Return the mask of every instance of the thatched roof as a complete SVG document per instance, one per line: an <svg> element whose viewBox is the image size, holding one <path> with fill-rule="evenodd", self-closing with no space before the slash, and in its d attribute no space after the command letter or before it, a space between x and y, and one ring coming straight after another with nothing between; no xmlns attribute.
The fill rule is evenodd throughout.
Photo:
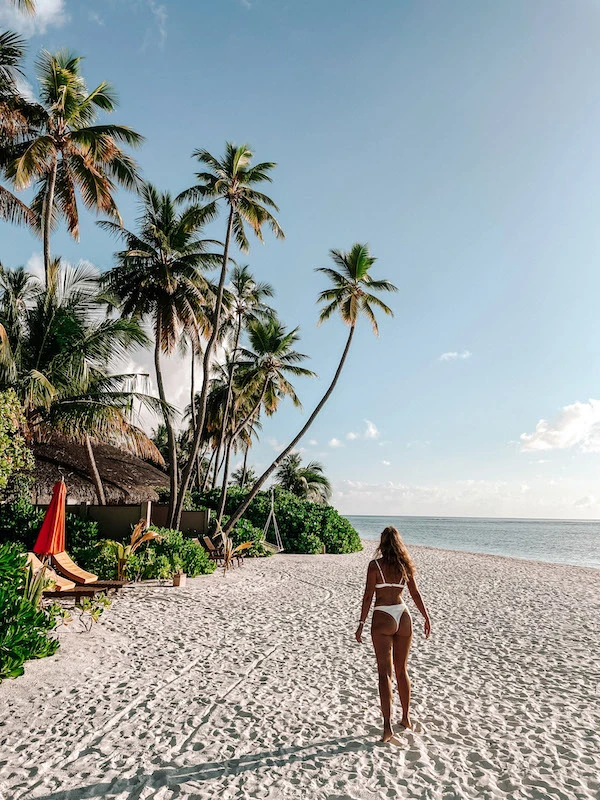
<svg viewBox="0 0 600 800"><path fill-rule="evenodd" d="M32 444L35 460L34 502L41 504L49 503L54 485L62 476L67 484L67 503L88 502L94 505L98 502L88 463L85 446L58 440L51 443L36 443ZM156 467L117 448L104 444L94 444L94 454L108 504L139 503L147 500L158 501L156 487L169 487L168 476Z"/></svg>

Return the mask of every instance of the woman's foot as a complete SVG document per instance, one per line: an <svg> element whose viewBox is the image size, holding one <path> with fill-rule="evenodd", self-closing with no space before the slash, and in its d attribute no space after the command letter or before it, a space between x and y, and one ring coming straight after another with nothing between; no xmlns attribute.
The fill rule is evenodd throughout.
<svg viewBox="0 0 600 800"><path fill-rule="evenodd" d="M391 724L384 725L384 729L382 738L382 742L386 743L390 741L394 736L394 732Z"/></svg>
<svg viewBox="0 0 600 800"><path fill-rule="evenodd" d="M413 727L411 725L410 717L408 715L404 715L406 716L403 716L400 725L406 729Z"/></svg>

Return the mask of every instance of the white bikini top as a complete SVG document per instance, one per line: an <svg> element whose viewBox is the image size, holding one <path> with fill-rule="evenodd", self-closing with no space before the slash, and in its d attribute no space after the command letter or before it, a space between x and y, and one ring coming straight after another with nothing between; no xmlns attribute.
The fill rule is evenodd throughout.
<svg viewBox="0 0 600 800"><path fill-rule="evenodd" d="M380 588L388 587L405 588L406 586L406 582L405 578L401 583L389 583L385 581L385 578L378 560L374 560L378 568L383 582L375 585L375 588L379 589Z"/></svg>

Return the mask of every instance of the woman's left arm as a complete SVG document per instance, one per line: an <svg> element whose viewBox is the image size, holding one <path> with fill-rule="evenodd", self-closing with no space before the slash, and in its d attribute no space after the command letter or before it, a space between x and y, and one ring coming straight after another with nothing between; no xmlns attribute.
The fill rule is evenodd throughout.
<svg viewBox="0 0 600 800"><path fill-rule="evenodd" d="M375 593L376 575L376 568L374 562L371 561L368 568L366 583L365 589L362 602L360 620L355 636L356 640L360 643L362 643L362 635L364 627L371 605L374 593Z"/></svg>

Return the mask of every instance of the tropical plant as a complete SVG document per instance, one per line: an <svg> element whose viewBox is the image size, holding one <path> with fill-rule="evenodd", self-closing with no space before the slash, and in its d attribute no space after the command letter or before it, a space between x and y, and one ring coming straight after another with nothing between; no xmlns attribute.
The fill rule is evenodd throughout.
<svg viewBox="0 0 600 800"><path fill-rule="evenodd" d="M154 398L133 389L136 375L110 374L110 366L116 359L123 359L132 345L147 344L148 338L135 319L104 319L102 315L96 275L86 266L60 268L53 263L49 276L49 285L43 287L21 270L9 271L0 269L0 390L13 387L24 410L26 435L34 441L48 441L58 435L86 445L92 474L96 479L96 489L101 503L103 494L95 466L91 439L130 449L139 456L162 462L160 455L146 434L134 424L134 405L138 403L152 410L163 410L163 406Z"/></svg>
<svg viewBox="0 0 600 800"><path fill-rule="evenodd" d="M351 345L358 319L363 315L371 324L374 334L378 335L378 326L373 307L393 316L392 310L373 293L381 291L388 292L397 291L396 287L387 280L376 280L371 277L370 270L377 259L370 255L368 245L355 243L349 251L331 250L330 255L338 269L326 267L316 269L332 281L332 287L321 292L317 301L325 305L319 316L319 324L330 318L335 312L339 313L344 324L348 326L349 330L344 349L332 381L306 422L298 433L256 481L247 496L234 512L224 529L226 534L244 513L262 486L283 460L296 446L308 430L333 392L343 368Z"/></svg>
<svg viewBox="0 0 600 800"><path fill-rule="evenodd" d="M25 422L22 407L13 388L0 392L0 491L5 489L11 477L17 473L30 471L34 465L32 455L21 432Z"/></svg>
<svg viewBox="0 0 600 800"><path fill-rule="evenodd" d="M222 262L213 313L211 319L212 329L204 350L202 382L198 406L198 417L189 459L183 470L173 517L174 526L179 526L185 493L189 488L192 472L200 447L205 422L210 373L209 368L220 329L223 295L229 260L229 254L232 236L242 252L248 252L249 245L244 224L250 226L262 242L262 228L266 223L278 238L283 238L283 231L269 209L279 210L272 199L253 188L258 184L271 181L270 173L275 166L272 161L251 165L253 153L247 145L238 146L227 142L223 159L219 159L202 149L195 151L194 155L205 169L197 174L198 184L182 193L180 197L195 201L208 199L207 213L210 209L216 210L218 201L222 201L228 206L228 214Z"/></svg>
<svg viewBox="0 0 600 800"><path fill-rule="evenodd" d="M132 190L138 183L136 163L120 146L121 142L137 147L144 139L129 127L112 124L95 125L99 111L112 112L116 106L116 98L112 86L104 81L89 93L80 70L81 58L63 49L54 55L43 49L37 61L40 95L37 118L21 141L15 145L15 156L5 169L17 188L26 188L35 180L38 187L32 205L33 212L40 218L44 247L44 261L47 283L49 282L51 263L50 234L59 217L63 217L72 236L78 239L79 231L78 190L85 207L121 220L113 194L118 184Z"/></svg>
<svg viewBox="0 0 600 800"><path fill-rule="evenodd" d="M25 596L25 587L28 580L27 557L17 544L8 543L0 545L0 679L22 675L24 671L23 665L27 660L52 655L57 649L60 643L49 635L55 625L55 620L43 609L37 607L34 601Z"/></svg>
<svg viewBox="0 0 600 800"><path fill-rule="evenodd" d="M4 30L0 35L0 168L4 168L10 159L13 144L28 131L31 107L20 95L17 86L17 78L24 76L21 65L25 50L25 40L16 33ZM5 187L0 184L0 219L15 223L34 225L36 221L35 215L30 208Z"/></svg>
<svg viewBox="0 0 600 800"><path fill-rule="evenodd" d="M138 233L133 233L121 225L104 220L98 224L124 241L126 249L116 254L117 265L103 277L103 284L108 296L113 297L123 317L144 320L150 318L154 334L154 360L159 396L161 400L168 447L168 458L170 478L170 503L174 504L178 486L177 451L176 434L168 406L160 356L172 354L183 332L196 332L200 325L207 332L206 306L211 294L211 287L202 274L202 270L220 263L222 256L207 252L208 245L219 243L199 237L203 226L215 213L214 209L189 206L179 212L169 192L160 193L148 182L140 187L141 211Z"/></svg>
<svg viewBox="0 0 600 800"><path fill-rule="evenodd" d="M298 364L308 357L292 348L299 339L298 328L288 331L274 316L264 322L257 319L248 324L249 348L241 348L238 366L239 396L250 409L240 414L227 442L222 489L222 497L216 519L221 519L226 501L230 454L237 438L242 434L248 424L254 420L262 407L267 415L272 415L276 410L282 397L289 396L296 407L301 407L300 400L286 375L315 377L315 373Z"/></svg>
<svg viewBox="0 0 600 800"><path fill-rule="evenodd" d="M111 599L104 593L100 593L95 597L88 597L84 596L78 599L74 607L86 632L90 632L94 624L98 622L104 611L112 605Z"/></svg>
<svg viewBox="0 0 600 800"><path fill-rule="evenodd" d="M157 531L148 529L145 519L141 519L133 529L130 540L128 544L112 540L106 539L98 543L99 547L107 547L113 551L117 562L117 580L124 580L127 564L130 558L139 548L144 543L155 540L159 540L161 536Z"/></svg>
<svg viewBox="0 0 600 800"><path fill-rule="evenodd" d="M330 500L332 492L330 480L325 476L322 464L314 460L305 465L301 464L301 454L292 452L283 459L275 473L276 483L284 489L299 497L318 503L326 504Z"/></svg>

